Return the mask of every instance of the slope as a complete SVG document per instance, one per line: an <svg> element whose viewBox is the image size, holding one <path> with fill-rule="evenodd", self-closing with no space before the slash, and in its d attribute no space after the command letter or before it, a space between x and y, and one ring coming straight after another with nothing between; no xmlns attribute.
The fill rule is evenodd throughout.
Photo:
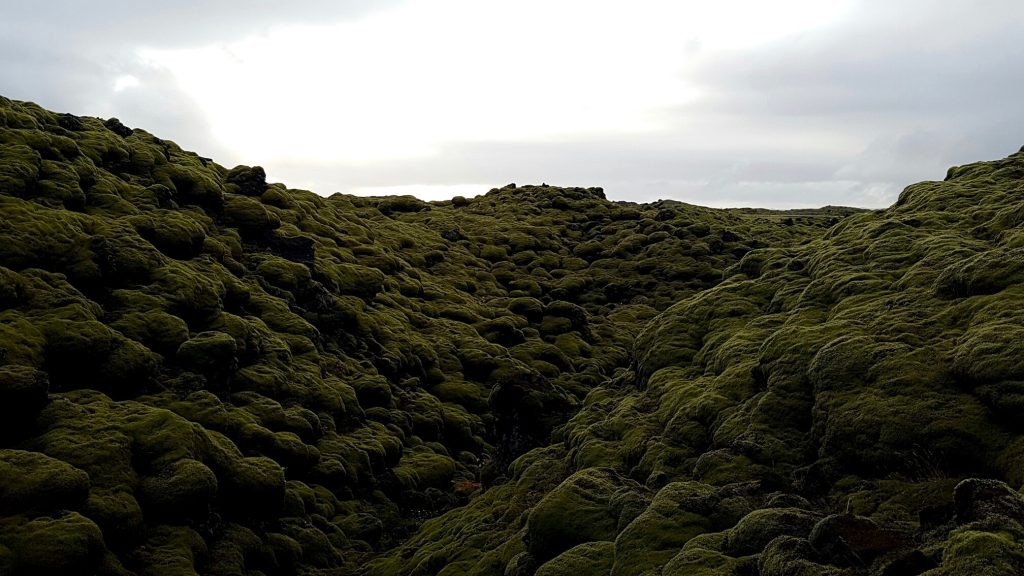
<svg viewBox="0 0 1024 576"><path fill-rule="evenodd" d="M475 198L428 204L412 198L323 197L269 182L259 167L227 168L118 121L51 113L31 103L0 101L0 574L241 574L350 573L398 547L428 519L469 504L474 510L509 482L509 463L541 446L607 381L629 379L630 348L646 323L673 303L715 286L754 249L790 247L814 238L852 211L834 209L786 223L769 214L717 211L676 203L641 205L608 202L600 189L508 186Z"/></svg>
<svg viewBox="0 0 1024 576"><path fill-rule="evenodd" d="M683 299L646 324L636 340L629 369L589 391L579 412L556 432L551 446L531 451L513 462L508 482L484 493L465 507L429 521L406 546L371 565L365 574L646 575L931 575L1024 573L1024 518L1021 409L1024 290L1024 150L1003 160L951 168L945 180L910 185L889 210L846 217L817 240L800 245L751 251L727 269L723 283Z"/></svg>

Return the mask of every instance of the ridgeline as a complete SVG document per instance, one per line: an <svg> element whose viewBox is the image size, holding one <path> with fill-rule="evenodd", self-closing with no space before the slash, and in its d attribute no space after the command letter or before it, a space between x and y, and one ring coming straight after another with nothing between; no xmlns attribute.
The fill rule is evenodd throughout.
<svg viewBox="0 0 1024 576"><path fill-rule="evenodd" d="M0 97L0 575L443 575L568 576L1024 574L1024 278L1024 155L951 168L944 181L913 184L889 210L714 210L671 201L643 204L608 201L601 189L509 185L476 197L429 203L410 197L321 196L268 181L261 167L225 167L119 121L60 114Z"/></svg>

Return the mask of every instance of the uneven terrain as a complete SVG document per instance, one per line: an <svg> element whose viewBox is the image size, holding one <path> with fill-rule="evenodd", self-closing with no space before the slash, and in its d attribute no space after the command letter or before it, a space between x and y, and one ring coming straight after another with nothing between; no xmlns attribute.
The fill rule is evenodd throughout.
<svg viewBox="0 0 1024 576"><path fill-rule="evenodd" d="M642 205L607 200L601 189L509 185L472 198L427 203L410 197L323 196L268 182L261 167L225 167L119 121L51 113L33 104L0 98L0 575L223 575L789 575L1024 574L1024 297L1024 156L951 168L944 181L913 184L889 210L715 210L668 201Z"/></svg>

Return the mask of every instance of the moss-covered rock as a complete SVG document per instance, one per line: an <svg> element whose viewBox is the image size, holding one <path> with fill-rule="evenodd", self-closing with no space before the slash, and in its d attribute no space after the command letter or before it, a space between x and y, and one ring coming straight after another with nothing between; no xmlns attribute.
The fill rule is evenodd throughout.
<svg viewBox="0 0 1024 576"><path fill-rule="evenodd" d="M200 333L184 342L178 347L176 356L178 361L186 367L199 373L218 373L226 371L232 371L237 364L236 354L237 350L236 340L230 335L220 331L209 331Z"/></svg>
<svg viewBox="0 0 1024 576"><path fill-rule="evenodd" d="M801 538L807 538L820 519L819 515L812 512L795 508L766 508L753 511L742 519L730 532L724 546L726 551L735 556L755 554L761 551L770 542L780 536L789 536Z"/></svg>
<svg viewBox="0 0 1024 576"><path fill-rule="evenodd" d="M657 492L647 509L622 530L615 540L615 561L611 574L618 576L638 575L663 565L675 556L681 547L692 538L712 529L712 521L706 516L710 511L703 506L703 501L715 490L710 486L694 482L669 484Z"/></svg>
<svg viewBox="0 0 1024 576"><path fill-rule="evenodd" d="M536 576L576 576L584 574L603 574L611 572L614 556L614 543L605 541L603 542L589 542L578 545L560 554L542 565L536 572Z"/></svg>
<svg viewBox="0 0 1024 576"><path fill-rule="evenodd" d="M207 511L209 505L217 494L218 487L217 478L211 469L200 462L190 459L182 459L168 464L151 476L143 477L139 485L138 496L146 511L153 516L179 518L203 518Z"/></svg>
<svg viewBox="0 0 1024 576"><path fill-rule="evenodd" d="M45 406L48 400L49 379L46 373L27 366L17 365L0 366L0 423L0 430L13 429L17 426L25 426Z"/></svg>
<svg viewBox="0 0 1024 576"><path fill-rule="evenodd" d="M0 557L0 568L5 574L24 575L36 574L54 576L94 573L99 569L104 556L104 544L101 531L92 521L75 512L63 512L53 516L43 516L32 518L17 516L3 519L0 523L0 539L3 543L3 553Z"/></svg>
<svg viewBox="0 0 1024 576"><path fill-rule="evenodd" d="M75 509L83 503L88 495L90 484L88 474L66 463L40 453L17 450L0 449L0 514L8 515L30 511L44 512L65 509Z"/></svg>
<svg viewBox="0 0 1024 576"><path fill-rule="evenodd" d="M573 475L544 497L530 513L527 522L526 536L528 548L535 559L542 563L575 546L589 542L612 541L618 532L620 510L613 504L613 497L628 482L612 470L602 469L586 469Z"/></svg>
<svg viewBox="0 0 1024 576"><path fill-rule="evenodd" d="M331 288L338 293L364 297L372 297L382 290L385 278L383 273L376 269L354 264L342 263L326 264L321 270L324 279Z"/></svg>

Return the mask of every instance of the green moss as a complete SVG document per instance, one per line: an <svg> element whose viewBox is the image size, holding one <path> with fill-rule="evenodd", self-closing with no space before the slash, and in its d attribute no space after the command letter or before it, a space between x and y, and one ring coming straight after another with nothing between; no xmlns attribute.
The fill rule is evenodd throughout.
<svg viewBox="0 0 1024 576"><path fill-rule="evenodd" d="M19 425L24 425L33 418L48 402L49 379L46 373L34 369L28 366L14 365L0 366L0 426L0 430L7 429L12 429Z"/></svg>
<svg viewBox="0 0 1024 576"><path fill-rule="evenodd" d="M210 469L200 462L190 459L181 459L166 465L153 475L142 478L139 487L139 498L148 513L153 516L181 518L201 517L217 493L218 486L216 477Z"/></svg>
<svg viewBox="0 0 1024 576"><path fill-rule="evenodd" d="M169 210L160 210L155 213L149 213L132 217L130 221L138 233L166 255L175 258L190 258L199 254L203 248L210 225L205 215L185 213Z"/></svg>
<svg viewBox="0 0 1024 576"><path fill-rule="evenodd" d="M619 512L612 504L613 495L624 486L625 480L610 470L592 468L581 471L570 477L542 499L530 513L527 522L527 544L531 553L541 564L577 545L589 542L612 541L618 532Z"/></svg>
<svg viewBox="0 0 1024 576"><path fill-rule="evenodd" d="M129 311L112 323L111 327L130 339L140 342L152 350L167 356L172 356L189 337L188 327L182 319L160 310Z"/></svg>
<svg viewBox="0 0 1024 576"><path fill-rule="evenodd" d="M269 458L261 456L255 457L242 457L236 447L225 437L215 432L210 432L212 448L206 463L216 474L218 495L225 504L248 516L259 517L271 517L279 513L285 502L285 475L281 466Z"/></svg>
<svg viewBox="0 0 1024 576"><path fill-rule="evenodd" d="M255 564L257 560L256 554L262 550L262 543L259 537L250 529L238 524L231 523L223 526L215 533L208 544L209 550L208 554L209 560L204 572L209 574L222 575L245 573L247 564Z"/></svg>
<svg viewBox="0 0 1024 576"><path fill-rule="evenodd" d="M810 560L815 553L807 541L791 536L780 536L769 543L757 561L757 568L762 575L769 576L824 576L843 574L838 568L822 566Z"/></svg>
<svg viewBox="0 0 1024 576"><path fill-rule="evenodd" d="M419 212L425 210L430 210L430 205L415 197L410 195L403 195L401 196L391 196L377 200L375 203L379 211L386 215L407 212Z"/></svg>
<svg viewBox="0 0 1024 576"><path fill-rule="evenodd" d="M301 550L301 558L304 565L319 568L327 568L337 565L341 559L340 555L324 532L315 527L304 527L289 525L287 532L288 536L296 542Z"/></svg>
<svg viewBox="0 0 1024 576"><path fill-rule="evenodd" d="M226 175L225 180L228 184L233 185L238 193L248 196L259 196L267 189L266 176L264 169L259 166L252 167L239 165L231 169Z"/></svg>
<svg viewBox="0 0 1024 576"><path fill-rule="evenodd" d="M427 203L411 198L326 197L269 183L260 167L227 168L116 121L55 114L33 104L0 100L0 446L33 455L25 470L63 470L60 479L88 478L87 494L33 472L15 483L0 549L0 572L16 572L12 545L41 512L40 495L51 492L102 530L103 542L88 545L87 569L103 574L210 573L510 574L552 571L684 574L924 571L941 559L947 572L981 570L975 556L993 555L993 565L1013 571L1018 519L1013 497L971 499L952 487L963 477L1001 477L1020 486L1020 330L1024 300L1017 258L1024 245L1018 189L1024 155L952 169L949 180L910 186L888 210L711 210L667 200L644 205L608 202L600 189L507 186L470 200ZM903 549L881 554L870 569L823 549L864 536L857 554L875 555L871 537L910 533L921 553ZM847 536L826 521L808 543L807 522L839 511L860 515Z"/></svg>
<svg viewBox="0 0 1024 576"><path fill-rule="evenodd" d="M436 453L424 446L415 448L403 454L400 463L392 470L400 485L407 489L422 490L431 487L447 488L450 484L455 473L456 467L454 462L449 456Z"/></svg>
<svg viewBox="0 0 1024 576"><path fill-rule="evenodd" d="M692 538L662 569L662 575L667 576L723 576L740 573L745 569L750 569L754 566L749 557L734 558L721 552L727 535L723 532L706 534Z"/></svg>
<svg viewBox="0 0 1024 576"><path fill-rule="evenodd" d="M730 532L724 546L726 551L735 556L759 553L769 542L780 536L807 537L820 518L816 513L796 508L767 508L754 511L742 518Z"/></svg>
<svg viewBox="0 0 1024 576"><path fill-rule="evenodd" d="M611 574L615 576L638 575L663 565L675 556L683 545L692 538L711 529L711 521L705 516L709 511L692 504L713 493L713 487L695 482L669 484L659 491L646 509L621 532L615 540L615 561Z"/></svg>
<svg viewBox="0 0 1024 576"><path fill-rule="evenodd" d="M334 292L367 298L372 297L384 289L384 274L376 269L354 264L342 263L327 263L316 266L322 280L328 284Z"/></svg>
<svg viewBox="0 0 1024 576"><path fill-rule="evenodd" d="M122 484L111 486L109 479L105 479L104 486L93 486L81 510L82 514L97 524L103 532L104 540L109 549L124 549L139 544L144 535L144 521L142 508L134 496L133 486Z"/></svg>
<svg viewBox="0 0 1024 576"><path fill-rule="evenodd" d="M609 573L615 556L614 551L614 545L610 542L590 542L578 545L564 552L547 562L537 569L536 576L577 576L583 574L600 574Z"/></svg>
<svg viewBox="0 0 1024 576"><path fill-rule="evenodd" d="M177 360L186 367L201 373L209 373L227 370L237 362L236 355L237 348L235 339L231 336L222 332L211 331L200 333L180 345L177 351Z"/></svg>
<svg viewBox="0 0 1024 576"><path fill-rule="evenodd" d="M160 526L151 531L145 543L131 553L131 560L140 566L139 574L147 576L167 575L172 576L195 576L198 572L197 568L207 556L208 548L202 537L192 529L184 526Z"/></svg>
<svg viewBox="0 0 1024 576"><path fill-rule="evenodd" d="M89 478L86 473L66 463L39 453L18 450L0 449L0 513L7 515L29 511L46 511L77 508L84 502L90 487Z"/></svg>
<svg viewBox="0 0 1024 576"><path fill-rule="evenodd" d="M361 540L375 546L379 541L384 532L384 527L379 518L367 513L354 513L333 520L334 524L338 526L348 537L354 540Z"/></svg>
<svg viewBox="0 0 1024 576"><path fill-rule="evenodd" d="M257 272L272 284L286 290L293 290L308 285L311 279L311 274L308 268L304 265L286 260L282 258L269 258L260 263L257 268Z"/></svg>
<svg viewBox="0 0 1024 576"><path fill-rule="evenodd" d="M8 552L0 558L0 568L11 574L37 574L50 576L79 574L97 570L103 558L103 538L99 528L87 518L75 512L63 512L53 517L47 516L32 518L17 516L0 519L0 539Z"/></svg>
<svg viewBox="0 0 1024 576"><path fill-rule="evenodd" d="M31 188L32 184L39 178L41 159L38 153L28 146L21 144L0 144L0 188L15 196L24 197Z"/></svg>
<svg viewBox="0 0 1024 576"><path fill-rule="evenodd" d="M1018 526L1002 526L989 528L965 526L952 532L942 555L942 572L950 574L990 574L996 576L1019 574L1024 568L1024 531Z"/></svg>

